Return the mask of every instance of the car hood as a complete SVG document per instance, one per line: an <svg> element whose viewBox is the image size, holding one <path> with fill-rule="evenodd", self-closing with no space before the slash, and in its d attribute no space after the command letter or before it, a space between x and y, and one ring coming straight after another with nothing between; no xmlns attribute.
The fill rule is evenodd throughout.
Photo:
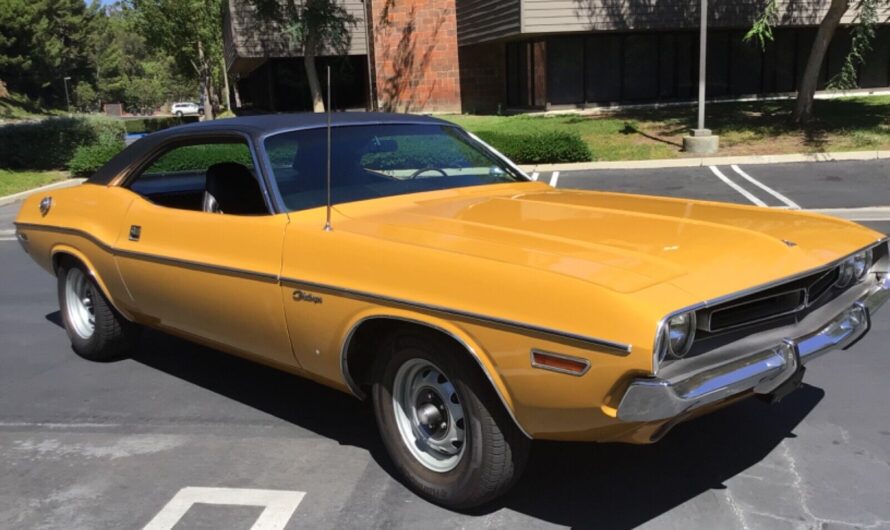
<svg viewBox="0 0 890 530"><path fill-rule="evenodd" d="M416 198L406 207L404 199L391 203L399 205L389 210L386 204L337 207L340 212L352 218L338 228L396 243L421 246L580 279L620 293L630 293L666 282L704 300L823 266L881 238L878 233L849 222L814 214L709 202L624 194L560 190L536 183L490 186L457 193L429 193Z"/></svg>

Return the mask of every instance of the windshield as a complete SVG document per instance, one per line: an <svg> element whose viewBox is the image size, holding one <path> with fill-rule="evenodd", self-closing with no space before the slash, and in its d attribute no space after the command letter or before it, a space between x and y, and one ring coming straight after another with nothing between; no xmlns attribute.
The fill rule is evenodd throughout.
<svg viewBox="0 0 890 530"><path fill-rule="evenodd" d="M460 129L443 125L395 125L341 126L332 128L332 203L336 204L427 191L499 183L525 181L524 177ZM326 205L326 129L320 128L278 134L265 139L265 150L281 195L287 208L294 211Z"/></svg>

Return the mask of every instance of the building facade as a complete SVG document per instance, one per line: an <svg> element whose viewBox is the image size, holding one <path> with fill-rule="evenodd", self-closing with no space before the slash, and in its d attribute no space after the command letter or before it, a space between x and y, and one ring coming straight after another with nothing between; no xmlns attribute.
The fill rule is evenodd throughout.
<svg viewBox="0 0 890 530"><path fill-rule="evenodd" d="M335 108L369 108L416 112L490 112L516 110L574 108L620 104L683 101L695 97L698 80L698 25L700 0L343 0L343 5L357 20L348 57L322 57L318 64L333 66ZM763 49L757 44L744 42L742 38L766 2L755 0L711 2L708 43L708 96L714 98L786 93L796 91L818 26L830 0L780 0L775 40ZM293 47L280 29L260 21L246 0L229 0L224 31L227 68L235 80L241 102L262 111L305 110L310 106L300 50ZM890 8L884 7L873 46L858 74L862 88L890 88ZM850 28L857 12L851 8L831 44L820 77L822 86L839 70L850 46Z"/></svg>

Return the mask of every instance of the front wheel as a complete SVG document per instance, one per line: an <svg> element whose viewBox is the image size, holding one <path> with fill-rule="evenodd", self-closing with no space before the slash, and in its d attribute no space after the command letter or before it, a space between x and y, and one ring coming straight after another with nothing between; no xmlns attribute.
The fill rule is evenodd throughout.
<svg viewBox="0 0 890 530"><path fill-rule="evenodd" d="M520 476L529 452L530 442L513 422L491 386L467 352L437 336L421 334L404 334L393 338L385 350L391 354L378 360L376 381L372 390L376 419L385 445L397 469L411 487L434 502L450 508L465 509L480 505L506 492Z"/></svg>
<svg viewBox="0 0 890 530"><path fill-rule="evenodd" d="M59 304L63 322L74 351L83 358L93 361L104 362L115 360L124 356L133 347L139 328L127 320L112 307L87 269L77 262L69 259L63 262L57 271Z"/></svg>

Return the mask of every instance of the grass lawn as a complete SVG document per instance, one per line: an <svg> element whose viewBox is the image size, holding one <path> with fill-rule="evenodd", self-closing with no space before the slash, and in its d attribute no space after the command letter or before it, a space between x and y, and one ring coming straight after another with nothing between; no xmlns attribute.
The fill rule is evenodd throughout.
<svg viewBox="0 0 890 530"><path fill-rule="evenodd" d="M61 171L15 171L0 169L0 196L4 196L16 193L41 186L68 178L68 173Z"/></svg>
<svg viewBox="0 0 890 530"><path fill-rule="evenodd" d="M48 110L41 107L35 102L22 95L14 93L10 93L7 97L0 98L0 122L5 121L13 121L38 119L54 115L62 115L63 111L54 109Z"/></svg>
<svg viewBox="0 0 890 530"><path fill-rule="evenodd" d="M790 123L794 101L761 101L738 103L708 103L706 125L720 136L720 155L777 154L890 149L890 95L815 101L815 120L803 129ZM519 134L549 129L577 131L589 146L596 160L632 160L685 157L681 150L682 136L695 125L696 108L693 104L655 109L626 109L596 116L567 115L555 116L444 116L469 130Z"/></svg>

